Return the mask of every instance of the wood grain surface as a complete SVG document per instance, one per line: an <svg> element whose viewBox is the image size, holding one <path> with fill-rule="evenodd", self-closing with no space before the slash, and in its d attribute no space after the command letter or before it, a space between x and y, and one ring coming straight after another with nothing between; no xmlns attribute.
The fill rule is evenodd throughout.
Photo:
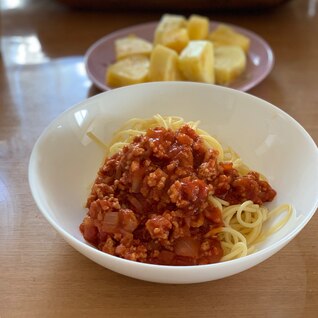
<svg viewBox="0 0 318 318"><path fill-rule="evenodd" d="M27 172L29 156L36 140L47 125L64 110L87 97L99 92L88 79L84 69L83 56L88 47L101 37L112 31L139 23L157 20L163 12L87 11L75 11L53 1L21 0L17 1L3 0L1 15L2 41L0 67L0 317L238 317L318 317L318 215L314 216L302 232L280 252L261 264L245 272L222 280L192 285L161 285L131 279L112 272L94 263L77 252L61 239L39 212L29 190ZM275 53L276 63L272 73L250 93L273 103L295 118L318 143L318 31L317 0L292 0L272 10L236 13L232 11L222 12L205 11L204 14L215 20L231 23L250 29L266 39ZM299 185L305 189L311 185Z"/></svg>

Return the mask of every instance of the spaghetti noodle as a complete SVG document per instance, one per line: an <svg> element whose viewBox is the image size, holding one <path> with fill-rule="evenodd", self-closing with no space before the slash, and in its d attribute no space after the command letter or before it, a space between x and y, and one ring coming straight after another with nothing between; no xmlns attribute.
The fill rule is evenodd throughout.
<svg viewBox="0 0 318 318"><path fill-rule="evenodd" d="M277 231L287 223L292 213L291 205L284 204L270 211L262 203L273 200L276 193L269 185L264 177L252 171L231 148L224 149L219 141L198 127L199 122L185 122L182 118L174 116L164 117L156 115L149 119L131 119L115 133L107 149L107 163L100 170L87 203L89 211L80 228L85 238L102 250L111 254L134 260L162 264L185 265L211 263L218 261L226 261L245 256L255 251L258 244ZM165 183L168 178L167 173L158 168L147 176L141 174L145 172L138 162L129 161L129 169L125 172L118 164L114 173L116 181L102 171L109 169L109 160L122 161L125 154L129 157L129 149L137 153L135 145L144 142L143 136L148 137L147 142L157 143L158 134L156 130L159 126L163 132L176 132L177 136L187 144L192 137L196 141L195 133L202 140L206 149L196 173L202 180L196 179L189 173L180 177L181 183L170 176L169 187ZM159 198L155 213L150 213L147 217L139 216L138 212L146 209L142 197L146 198L149 193L140 186L141 182L148 183L150 188L154 179L149 178L153 175L158 176L155 187L159 187L161 182L169 195L168 199L160 198L167 201L163 206L166 210L159 213L161 203ZM134 169L135 164L135 169L132 173L132 184L125 194L129 200L121 199L121 194L117 198L113 190L107 190L107 203L101 200L106 197L100 185L105 188L108 181L119 184L125 173ZM182 190L184 196L192 198L185 203L180 199ZM279 215L279 219L273 226L267 226ZM214 170L207 166L212 163L216 165ZM182 214L190 216L181 221ZM180 228L183 223L188 223L188 227ZM196 199L190 197L197 190ZM173 204L174 211L165 211L170 208ZM205 196L203 183L208 190ZM135 210L135 214L129 211L132 206ZM152 241L146 240L150 233ZM220 252L217 240L219 241L222 251ZM190 203L191 208L182 206ZM243 193L242 188L246 190L249 194ZM223 173L218 175L217 168ZM96 142L97 136L91 136ZM151 256L145 256L150 250ZM198 249L202 253L198 257ZM196 239L191 238L192 233ZM130 242L125 245L125 240ZM190 187L192 192L188 194ZM139 229L142 224L143 230ZM121 209L117 208L121 204Z"/></svg>

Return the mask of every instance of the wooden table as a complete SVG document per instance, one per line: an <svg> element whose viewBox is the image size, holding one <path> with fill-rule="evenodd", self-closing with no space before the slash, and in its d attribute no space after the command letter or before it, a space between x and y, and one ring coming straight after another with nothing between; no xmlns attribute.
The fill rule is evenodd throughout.
<svg viewBox="0 0 318 318"><path fill-rule="evenodd" d="M318 214L314 217L301 233L286 247L273 257L256 267L237 275L217 281L191 285L166 285L154 284L127 278L99 266L77 252L61 239L39 212L30 194L27 172L28 162L33 144L47 125L64 110L87 97L99 92L88 79L84 69L83 56L88 47L105 34L123 27L158 19L162 12L111 12L73 11L52 1L18 1L2 0L2 58L0 62L0 289L0 318L13 317L289 317L318 317ZM294 0L272 10L260 12L204 12L212 19L236 24L254 31L266 39L273 48L276 58L275 68L269 76L249 93L269 101L281 108L301 123L317 143L318 139L318 17L316 10L317 1Z"/></svg>

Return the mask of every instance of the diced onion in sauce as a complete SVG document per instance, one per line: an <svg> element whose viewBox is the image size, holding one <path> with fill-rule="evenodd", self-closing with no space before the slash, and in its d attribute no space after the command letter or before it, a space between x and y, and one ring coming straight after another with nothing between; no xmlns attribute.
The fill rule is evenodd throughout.
<svg viewBox="0 0 318 318"><path fill-rule="evenodd" d="M196 258L198 256L199 252L199 242L194 239L190 237L184 237L176 240L174 247L175 247L175 253L180 256Z"/></svg>

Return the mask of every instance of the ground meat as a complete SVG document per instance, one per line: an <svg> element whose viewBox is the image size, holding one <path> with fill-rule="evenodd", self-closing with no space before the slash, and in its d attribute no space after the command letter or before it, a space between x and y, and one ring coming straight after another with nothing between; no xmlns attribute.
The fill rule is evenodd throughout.
<svg viewBox="0 0 318 318"><path fill-rule="evenodd" d="M181 181L177 180L171 186L168 191L168 194L172 203L174 203L178 208L183 209L187 212L197 213L202 211L203 205L207 202L208 188L206 184L203 180L187 177L182 179Z"/></svg>
<svg viewBox="0 0 318 318"><path fill-rule="evenodd" d="M169 231L170 231L172 227L172 223L167 219L163 216L159 215L155 215L150 218L147 221L145 225L147 230L149 233L152 239L156 239L167 240L169 237Z"/></svg>
<svg viewBox="0 0 318 318"><path fill-rule="evenodd" d="M212 229L223 225L221 211L209 203L208 195L213 194L234 204L250 200L259 204L273 199L276 193L266 181L261 181L257 173L253 172L241 177L231 163L221 163L217 161L218 154L216 150L206 148L202 139L189 126L185 125L176 131L160 128L149 129L145 135L135 137L133 142L111 157L106 159L98 174L87 201L88 212L79 228L86 240L104 252L130 260L148 263L168 265L193 265L219 262L223 255L223 251L217 237L206 237L207 233Z"/></svg>
<svg viewBox="0 0 318 318"><path fill-rule="evenodd" d="M262 204L263 202L272 201L276 194L276 191L271 188L268 182L259 179L259 174L255 172L251 172L244 176L235 178L231 183L230 189L223 196L224 199L232 204L235 204L243 202L247 200L250 200L257 204Z"/></svg>

